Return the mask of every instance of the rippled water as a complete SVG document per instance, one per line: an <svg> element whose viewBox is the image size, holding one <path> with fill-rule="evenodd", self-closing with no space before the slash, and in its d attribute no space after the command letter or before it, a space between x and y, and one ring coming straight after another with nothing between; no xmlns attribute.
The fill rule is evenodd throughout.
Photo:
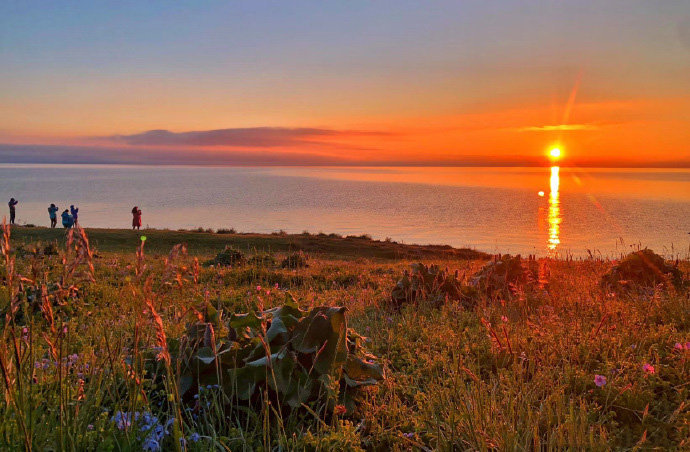
<svg viewBox="0 0 690 452"><path fill-rule="evenodd" d="M130 227L132 206L137 205L143 210L143 225L159 228L233 228L245 232L301 231L370 235L410 243L437 243L472 247L490 252L503 252L585 256L589 251L613 257L634 247L647 246L669 255L689 256L690 247L690 170L656 169L483 168L268 168L192 167L0 165L0 197L18 199L17 222L48 225L47 206L53 201L62 209L73 203L80 207L80 223L94 227Z"/></svg>

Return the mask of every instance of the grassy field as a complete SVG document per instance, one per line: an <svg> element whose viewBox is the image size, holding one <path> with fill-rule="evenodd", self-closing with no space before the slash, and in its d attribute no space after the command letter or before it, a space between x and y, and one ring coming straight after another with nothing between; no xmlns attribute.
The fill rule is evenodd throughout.
<svg viewBox="0 0 690 452"><path fill-rule="evenodd" d="M0 353L5 404L0 407L0 450L176 450L533 450L690 449L690 299L687 292L657 288L641 293L613 293L600 287L600 278L614 264L599 260L568 261L540 259L540 284L516 289L513 297L479 297L471 306L458 302L433 303L423 299L394 308L389 301L395 282L417 261L458 271L458 278L466 282L490 257L472 250L411 246L363 239L307 235L222 234L163 231L86 230L93 256L79 236L66 242L64 231L39 228L12 228L10 241L3 239L2 335L5 342ZM265 387L244 403L226 392L225 386L201 386L194 398L183 396L178 386L181 371L173 365L165 366L165 340L185 338L186 326L206 317L216 318L210 341L215 354L216 335L226 334L231 313L258 312L284 303L288 291L304 309L319 306L346 306L347 327L368 338L363 344L385 371L386 379L357 392L356 405L346 406L326 395L289 409ZM229 267L200 265L228 246L263 259ZM304 251L309 267L283 268L280 261L294 251ZM270 334L263 323L253 340L266 345ZM679 263L687 279L690 262ZM57 255L44 245L56 241ZM186 242L188 253L173 245ZM154 444L150 434L160 429Z"/></svg>

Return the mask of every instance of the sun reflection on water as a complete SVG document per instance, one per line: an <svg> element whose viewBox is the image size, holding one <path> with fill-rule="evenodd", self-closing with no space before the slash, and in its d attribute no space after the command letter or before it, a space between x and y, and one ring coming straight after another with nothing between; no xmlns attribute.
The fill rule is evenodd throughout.
<svg viewBox="0 0 690 452"><path fill-rule="evenodd" d="M556 166L551 167L550 188L548 218L549 230L548 247L550 254L555 254L557 248L560 243L560 224L562 219L560 211L559 189L560 181L559 172L560 168Z"/></svg>

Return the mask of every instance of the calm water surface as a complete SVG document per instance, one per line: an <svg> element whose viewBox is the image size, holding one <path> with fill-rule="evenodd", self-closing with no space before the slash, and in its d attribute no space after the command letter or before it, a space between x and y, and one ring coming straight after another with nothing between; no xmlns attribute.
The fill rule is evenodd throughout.
<svg viewBox="0 0 690 452"><path fill-rule="evenodd" d="M74 203L80 208L80 223L93 227L131 227L131 209L135 204L143 210L143 225L158 228L234 228L242 232L303 231L348 234L368 233L375 238L389 238L408 243L432 243L471 247L490 252L533 253L540 255L587 255L587 250L612 257L638 246L646 246L670 256L689 256L690 248L690 170L653 169L489 168L302 168L160 167L134 166L0 165L0 198L5 202L11 197L18 198L17 223L49 224L47 208L51 201L63 209Z"/></svg>

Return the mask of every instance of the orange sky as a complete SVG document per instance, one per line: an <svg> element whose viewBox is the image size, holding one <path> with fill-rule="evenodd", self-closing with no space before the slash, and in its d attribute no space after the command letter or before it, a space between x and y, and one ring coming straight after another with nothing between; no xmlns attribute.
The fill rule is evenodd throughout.
<svg viewBox="0 0 690 452"><path fill-rule="evenodd" d="M191 162L204 153L204 162L232 163L236 153L239 164L255 155L265 164L276 156L280 162L336 164L547 164L543 154L556 142L564 151L563 165L586 166L639 165L690 166L690 7L680 3L654 6L644 2L585 2L545 6L542 2L505 2L498 6L439 2L427 11L412 2L315 6L306 4L271 6L262 2L243 8L218 2L202 8L190 3L163 10L152 4L124 3L119 10L85 3L77 14L55 5L6 5L0 12L0 161L28 161L43 152L57 162L63 154L70 162L109 152L116 161L121 150L165 163L168 149Z"/></svg>

